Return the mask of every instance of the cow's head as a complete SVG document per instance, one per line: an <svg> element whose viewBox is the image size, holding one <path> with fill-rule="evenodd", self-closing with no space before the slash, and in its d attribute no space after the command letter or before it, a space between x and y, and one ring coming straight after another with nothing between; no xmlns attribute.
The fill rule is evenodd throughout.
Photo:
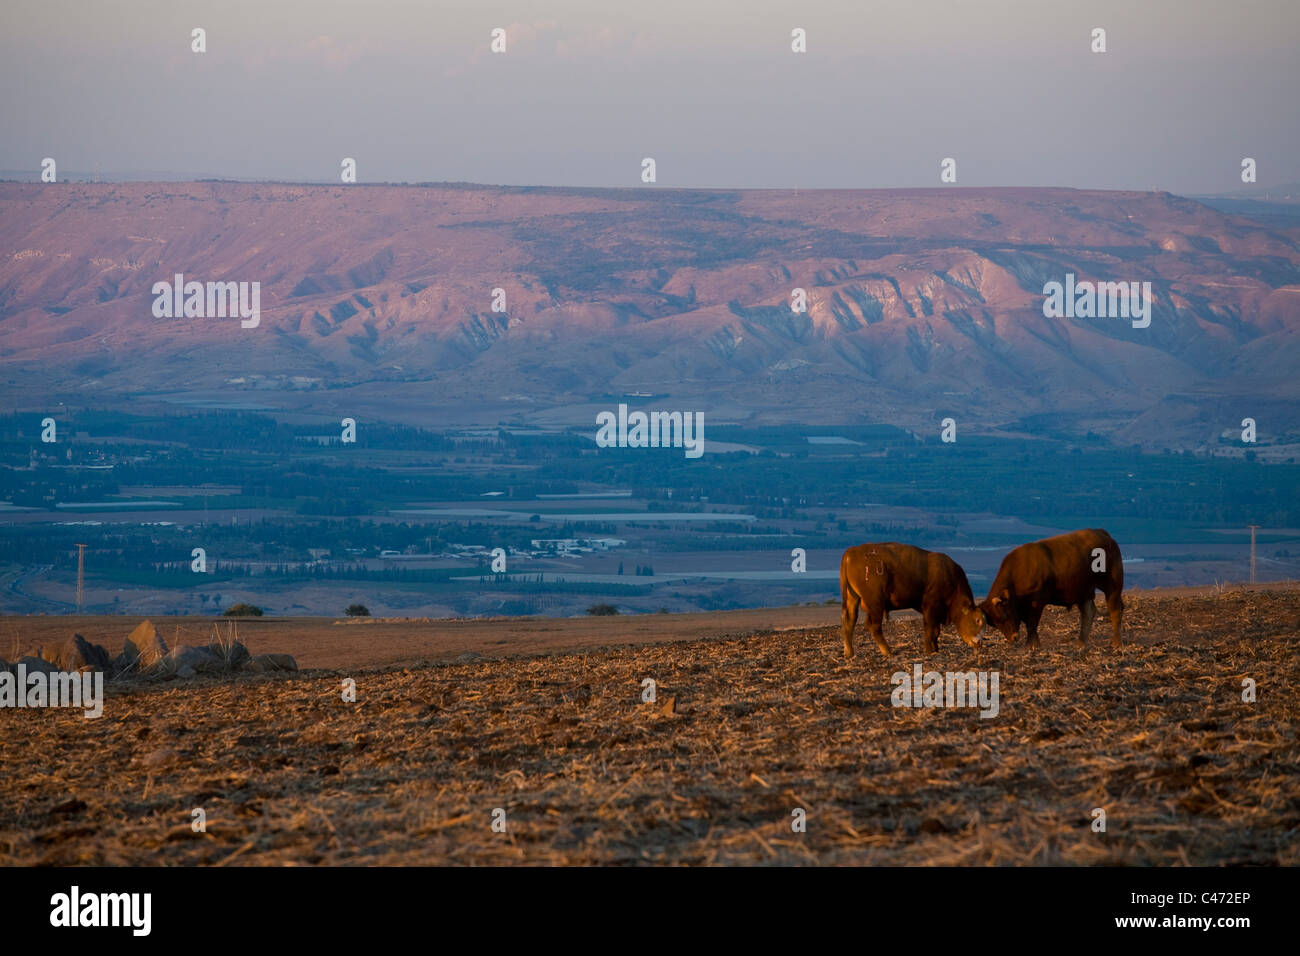
<svg viewBox="0 0 1300 956"><path fill-rule="evenodd" d="M955 622L958 634L962 641L975 650L979 648L981 632L985 624L985 616L972 600L963 598L957 608L956 618Z"/></svg>
<svg viewBox="0 0 1300 956"><path fill-rule="evenodd" d="M997 629L1009 640L1015 640L1019 629L1019 621L1008 589L1003 589L995 594L991 594L979 605L979 609L983 614L989 625Z"/></svg>

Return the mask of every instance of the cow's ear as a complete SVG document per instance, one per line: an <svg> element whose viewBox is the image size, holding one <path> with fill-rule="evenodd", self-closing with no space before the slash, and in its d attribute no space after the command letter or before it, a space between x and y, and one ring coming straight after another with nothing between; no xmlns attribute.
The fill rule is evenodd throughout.
<svg viewBox="0 0 1300 956"><path fill-rule="evenodd" d="M989 600L990 605L996 606L1001 602L1001 597L997 595L993 595Z"/></svg>

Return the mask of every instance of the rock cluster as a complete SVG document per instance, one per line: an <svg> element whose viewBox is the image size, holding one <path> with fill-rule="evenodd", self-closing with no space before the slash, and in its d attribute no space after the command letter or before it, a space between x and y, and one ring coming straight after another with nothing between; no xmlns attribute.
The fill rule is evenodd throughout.
<svg viewBox="0 0 1300 956"><path fill-rule="evenodd" d="M287 654L274 653L251 655L245 646L232 636L229 640L215 639L203 646L178 645L170 649L149 620L136 627L126 639L122 652L113 658L103 646L89 642L81 634L75 634L63 645L40 648L12 664L0 659L0 670L16 671L17 664L23 664L27 673L72 672L86 670L103 671L108 679L147 680L194 677L201 674L227 674L244 671L254 673L292 672L298 669L295 659Z"/></svg>

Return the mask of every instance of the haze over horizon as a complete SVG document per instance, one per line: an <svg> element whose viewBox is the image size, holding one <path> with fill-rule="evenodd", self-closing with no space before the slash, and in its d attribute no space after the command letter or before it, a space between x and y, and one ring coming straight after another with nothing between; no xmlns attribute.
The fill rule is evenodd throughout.
<svg viewBox="0 0 1300 956"><path fill-rule="evenodd" d="M124 8L18 0L0 12L0 73L6 134L0 145L0 170L39 170L43 157L54 157L65 177L74 171L169 171L174 175L337 183L342 158L356 158L358 182L469 182L523 186L640 187L640 160L655 157L658 188L887 188L937 186L941 159L957 159L957 186L1052 186L1203 194L1239 191L1242 157L1258 161L1258 190L1300 180L1300 119L1293 107L1300 6L1267 0L1224 6L1209 2L1095 3L1084 9L1047 9L1026 0L974 4L820 3L793 10L773 2L696 4L666 0L652 8L608 9L590 0L568 0L523 8L514 4L378 0L364 9L287 0L277 3L139 2ZM207 30L207 53L190 52L192 28ZM806 29L808 53L792 53L790 30ZM1090 52L1091 30L1106 29L1107 53ZM489 52L492 29L506 29L506 53Z"/></svg>

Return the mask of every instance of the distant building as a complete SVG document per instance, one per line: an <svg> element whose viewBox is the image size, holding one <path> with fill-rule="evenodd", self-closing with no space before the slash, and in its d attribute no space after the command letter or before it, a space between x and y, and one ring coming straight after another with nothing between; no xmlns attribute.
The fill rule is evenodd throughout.
<svg viewBox="0 0 1300 956"><path fill-rule="evenodd" d="M565 539L531 539L531 545L534 550L543 551L553 551L561 553L571 553L581 551L605 551L628 544L626 540L614 538L567 538Z"/></svg>

